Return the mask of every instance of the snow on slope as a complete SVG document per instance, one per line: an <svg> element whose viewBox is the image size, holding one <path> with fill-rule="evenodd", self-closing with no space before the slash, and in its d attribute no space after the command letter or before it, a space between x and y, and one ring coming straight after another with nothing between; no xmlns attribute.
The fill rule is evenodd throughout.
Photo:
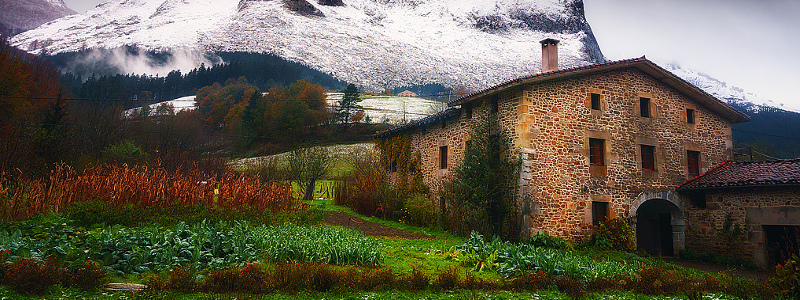
<svg viewBox="0 0 800 300"><path fill-rule="evenodd" d="M383 96L364 96L359 104L364 109L365 113L370 119L372 123L385 122L393 124L399 124L422 118L431 114L439 112L446 108L446 104L438 101L415 97ZM150 109L150 115L156 115L158 107L164 104L170 105L175 113L185 110L191 110L196 109L195 96L187 96L179 98L149 105ZM327 101L332 110L337 106L338 101L342 99L343 93L338 92L328 93ZM123 112L127 116L134 116L140 113L141 108L132 108Z"/></svg>
<svg viewBox="0 0 800 300"><path fill-rule="evenodd" d="M719 80L706 74L689 69L683 68L679 65L668 63L658 63L660 66L719 99L725 101L732 103L751 103L760 106L776 107L787 111L791 111L800 113L800 107L796 107L775 102L770 100L764 99L752 93L746 91L741 88L734 86L730 86L725 82Z"/></svg>
<svg viewBox="0 0 800 300"><path fill-rule="evenodd" d="M344 0L345 6L324 6L313 0L308 3L325 16L306 15L288 9L286 0L253 1L249 0L110 0L83 14L66 17L15 37L11 44L36 54L44 50L52 54L91 48L115 48L127 45L146 50L166 51L177 50L269 52L332 74L340 79L377 90L404 85L435 83L476 89L540 71L541 52L538 41L548 37L560 39L561 66L583 65L603 58L590 55L588 49L597 45L582 15L576 15L574 7L582 7L582 0ZM531 28L529 20L543 20L556 25L552 32Z"/></svg>

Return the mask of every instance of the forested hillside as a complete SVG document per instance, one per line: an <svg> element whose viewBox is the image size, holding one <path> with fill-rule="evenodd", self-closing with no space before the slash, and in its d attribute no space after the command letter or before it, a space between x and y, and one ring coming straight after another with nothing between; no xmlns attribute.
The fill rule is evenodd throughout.
<svg viewBox="0 0 800 300"><path fill-rule="evenodd" d="M738 160L750 160L752 155L753 160L787 159L800 157L800 114L772 107L756 105L751 103L731 103L731 105L750 116L751 121L733 125L733 134Z"/></svg>
<svg viewBox="0 0 800 300"><path fill-rule="evenodd" d="M119 100L124 109L195 94L200 88L211 85L216 82L222 83L231 78L246 77L249 83L264 91L274 87L286 86L301 79L307 82L320 85L330 90L340 90L346 84L330 76L297 63L287 61L270 54L246 53L218 53L218 58L225 62L211 66L202 65L184 73L175 69L164 76L139 74L118 74L122 71L116 64L112 64L107 61L86 59L93 54L87 51L58 54L47 58L64 73L62 83L73 92L77 98ZM172 54L164 53L145 52L138 55L147 56L148 60L157 64L169 62ZM134 48L125 51L136 52Z"/></svg>

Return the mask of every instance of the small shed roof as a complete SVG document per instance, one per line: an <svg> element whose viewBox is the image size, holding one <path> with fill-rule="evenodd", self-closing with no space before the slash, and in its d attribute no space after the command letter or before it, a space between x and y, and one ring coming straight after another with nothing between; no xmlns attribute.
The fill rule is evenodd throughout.
<svg viewBox="0 0 800 300"><path fill-rule="evenodd" d="M792 159L788 160L763 161L759 162L725 162L698 176L684 183L677 188L678 191L702 190L712 189L746 187L769 186L775 187L779 186L800 185L800 159Z"/></svg>

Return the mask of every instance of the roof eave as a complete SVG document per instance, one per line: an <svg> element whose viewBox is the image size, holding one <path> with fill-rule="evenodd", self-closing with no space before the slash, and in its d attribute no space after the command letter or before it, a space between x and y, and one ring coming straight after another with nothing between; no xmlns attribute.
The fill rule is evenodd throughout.
<svg viewBox="0 0 800 300"><path fill-rule="evenodd" d="M800 184L792 183L787 184L763 184L743 185L721 186L703 187L681 188L677 188L676 191L681 192L707 191L712 190L716 191L717 190L745 189L750 188L781 188L800 187Z"/></svg>
<svg viewBox="0 0 800 300"><path fill-rule="evenodd" d="M721 115L732 123L746 122L750 120L748 116L702 90L643 57L634 59L576 68L537 74L525 77L518 78L450 102L449 106L457 106L493 94L511 89L523 85L557 80L577 76L583 76L610 71L623 68L634 67L671 87Z"/></svg>

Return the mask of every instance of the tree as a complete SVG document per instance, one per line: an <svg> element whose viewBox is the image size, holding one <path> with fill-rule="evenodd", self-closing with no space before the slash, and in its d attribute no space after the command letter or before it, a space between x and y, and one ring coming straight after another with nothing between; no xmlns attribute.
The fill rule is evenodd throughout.
<svg viewBox="0 0 800 300"><path fill-rule="evenodd" d="M519 160L512 157L511 140L506 130L502 129L496 117L489 117L474 126L461 164L455 168L452 179L444 185L442 197L449 207L465 207L477 213L477 220L486 220L485 228L473 228L468 230L477 229L488 235L495 236L504 235L504 239L509 240L519 239L517 228L504 227L509 217L513 217L516 212L516 185L518 178L518 172Z"/></svg>
<svg viewBox="0 0 800 300"><path fill-rule="evenodd" d="M339 118L346 128L350 124L351 118L356 112L363 109L363 108L357 103L361 101L360 97L360 93L357 87L353 84L348 84L348 86L342 91L344 94L342 98L338 103L336 111Z"/></svg>
<svg viewBox="0 0 800 300"><path fill-rule="evenodd" d="M306 147L304 148L298 148L290 152L288 156L288 161L290 176L304 192L303 200L312 200L316 182L326 176L330 169L334 160L334 156L322 147Z"/></svg>

